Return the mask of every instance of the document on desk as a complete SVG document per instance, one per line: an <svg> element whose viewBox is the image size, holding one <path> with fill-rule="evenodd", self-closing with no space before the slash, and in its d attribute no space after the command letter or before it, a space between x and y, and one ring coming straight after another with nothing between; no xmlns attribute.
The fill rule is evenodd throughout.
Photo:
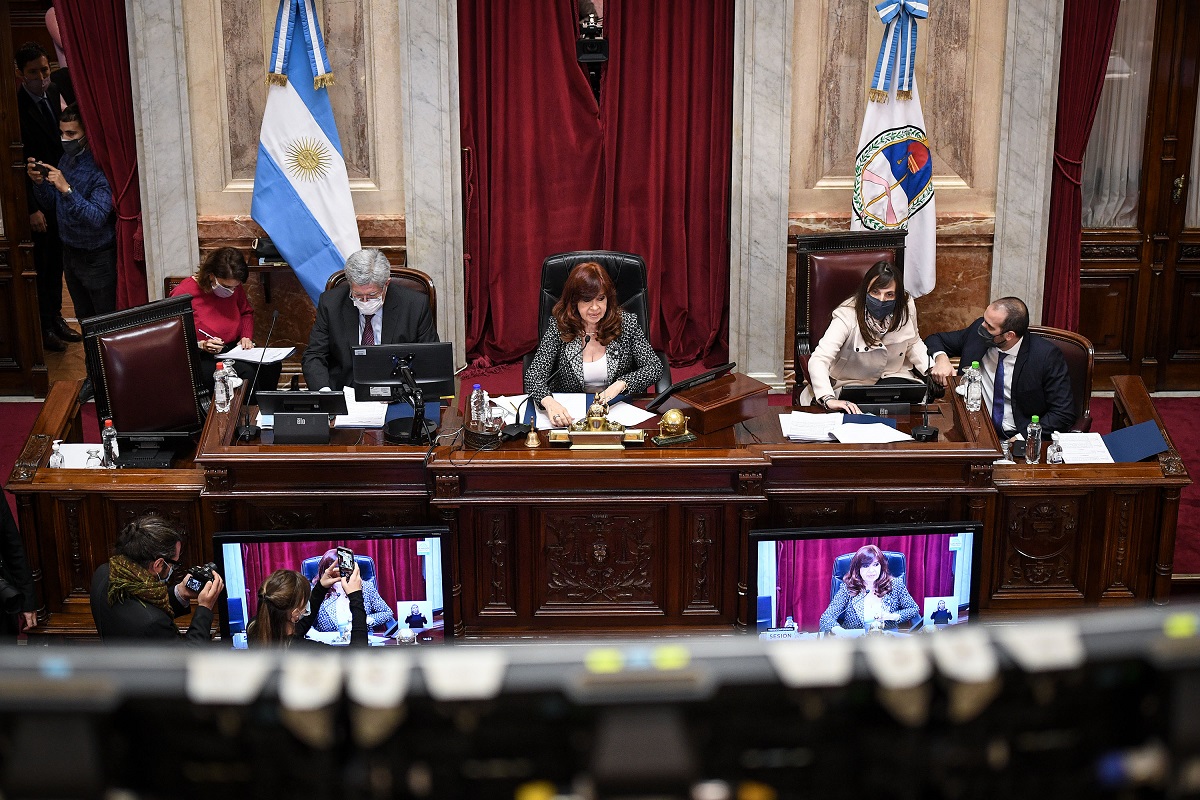
<svg viewBox="0 0 1200 800"><path fill-rule="evenodd" d="M238 346L227 352L220 354L218 358L235 360L255 363L259 363L261 358L262 363L275 363L283 360L295 352L295 347L275 347L242 349Z"/></svg>
<svg viewBox="0 0 1200 800"><path fill-rule="evenodd" d="M564 407L574 421L586 417L587 405L587 395L583 393L553 393L552 397ZM559 427L566 427L559 425L553 425L543 409L537 408L537 429L544 430Z"/></svg>
<svg viewBox="0 0 1200 800"><path fill-rule="evenodd" d="M375 401L359 402L355 400L355 390L351 385L342 389L346 399L347 415L336 415L334 422L334 428L381 428L384 424L388 409L388 404Z"/></svg>
<svg viewBox="0 0 1200 800"><path fill-rule="evenodd" d="M609 419L628 427L636 426L656 416L653 412L649 412L626 402L620 402L611 406L608 413Z"/></svg>
<svg viewBox="0 0 1200 800"><path fill-rule="evenodd" d="M833 435L839 442L860 444L869 443L886 443L902 441L914 441L911 436L883 423L872 423L870 424L850 424L842 425L833 430Z"/></svg>
<svg viewBox="0 0 1200 800"><path fill-rule="evenodd" d="M1114 459L1110 453L1100 433L1059 433L1058 438L1062 448L1063 463L1072 464L1099 463L1114 463Z"/></svg>
<svg viewBox="0 0 1200 800"><path fill-rule="evenodd" d="M779 415L780 428L784 436L795 442L817 442L834 441L833 431L843 424L843 413L811 413L792 411L789 415Z"/></svg>
<svg viewBox="0 0 1200 800"><path fill-rule="evenodd" d="M490 397L494 407L500 412L503 417L505 424L514 424L520 422L517 418L517 411L519 408L523 416L527 414L526 401L528 398L528 394L517 394L519 395L501 396Z"/></svg>

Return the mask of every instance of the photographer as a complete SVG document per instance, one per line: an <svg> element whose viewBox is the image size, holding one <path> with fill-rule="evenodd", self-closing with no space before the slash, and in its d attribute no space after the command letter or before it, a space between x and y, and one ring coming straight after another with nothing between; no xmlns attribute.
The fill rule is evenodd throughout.
<svg viewBox="0 0 1200 800"><path fill-rule="evenodd" d="M36 625L36 607L31 574L25 555L22 539L4 493L0 491L0 506L3 506L0 519L0 615L0 642L15 639L23 627L27 629Z"/></svg>
<svg viewBox="0 0 1200 800"><path fill-rule="evenodd" d="M182 638L192 645L209 641L214 608L225 582L217 572L197 591L187 588L185 581L170 588L168 581L179 564L183 535L158 516L147 514L128 523L118 537L113 557L95 571L91 591L91 609L100 637L106 641L121 640L176 641L181 638L174 619L188 612L192 598L198 602L188 629Z"/></svg>

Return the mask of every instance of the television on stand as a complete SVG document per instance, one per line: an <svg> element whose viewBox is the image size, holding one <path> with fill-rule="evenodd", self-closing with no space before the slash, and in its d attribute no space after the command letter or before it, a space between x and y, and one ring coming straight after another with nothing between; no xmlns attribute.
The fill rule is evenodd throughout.
<svg viewBox="0 0 1200 800"><path fill-rule="evenodd" d="M433 342L360 346L352 348L353 381L356 401L363 402L375 401L392 404L404 404L412 410L411 417L403 407L394 414L390 413L383 429L386 441L403 444L422 445L432 443L442 400L454 398L454 363L452 342Z"/></svg>

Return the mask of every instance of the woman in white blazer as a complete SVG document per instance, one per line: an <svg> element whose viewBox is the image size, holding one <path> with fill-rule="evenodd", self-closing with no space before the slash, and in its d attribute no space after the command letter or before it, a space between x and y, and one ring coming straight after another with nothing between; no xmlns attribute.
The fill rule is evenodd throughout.
<svg viewBox="0 0 1200 800"><path fill-rule="evenodd" d="M928 351L919 333L914 302L903 288L903 276L889 262L879 261L868 270L855 294L836 308L829 326L809 360L808 369L810 382L802 394L801 402L817 404L829 411L860 412L856 404L838 399L841 386L848 384L871 384L881 381L911 380L917 383L928 365Z"/></svg>

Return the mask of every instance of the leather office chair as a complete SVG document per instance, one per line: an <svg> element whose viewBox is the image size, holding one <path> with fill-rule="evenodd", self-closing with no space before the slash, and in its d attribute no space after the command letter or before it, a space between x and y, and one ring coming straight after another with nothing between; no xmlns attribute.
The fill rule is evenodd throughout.
<svg viewBox="0 0 1200 800"><path fill-rule="evenodd" d="M904 266L904 241L907 231L889 232L848 231L831 233L797 235L797 272L795 296L795 332L794 355L795 382L793 390L793 405L799 405L802 392L808 380L808 360L829 325L834 310L857 290L864 274L878 261L888 261L902 274Z"/></svg>
<svg viewBox="0 0 1200 800"><path fill-rule="evenodd" d="M538 308L538 341L544 333L554 306L559 300L566 281L572 269L579 264L591 261L598 263L606 269L616 288L618 302L623 310L635 314L646 338L650 339L649 302L647 288L647 269L644 261L640 256L615 251L589 250L550 255L543 262ZM665 391L672 383L670 369L665 352L656 349L655 353L661 362L662 372L655 386L655 393ZM523 372L527 370L534 356L530 353L523 357Z"/></svg>
<svg viewBox="0 0 1200 800"><path fill-rule="evenodd" d="M398 285L425 295L428 299L431 312L435 320L437 315L436 302L436 290L430 276L418 270L400 266L391 266L390 285ZM327 281L325 288L326 291L346 282L345 270L339 270L331 275Z"/></svg>
<svg viewBox="0 0 1200 800"><path fill-rule="evenodd" d="M1091 429L1090 400L1094 367L1094 349L1092 343L1085 337L1077 333L1057 328L1030 325L1029 331L1042 337L1056 345L1066 360L1075 409L1075 422L1070 431L1085 432Z"/></svg>
<svg viewBox="0 0 1200 800"><path fill-rule="evenodd" d="M360 576L364 582L369 580L374 581L376 577L376 568L372 557L365 555L355 554L355 558L360 570ZM300 571L310 582L316 577L318 567L323 555L306 558L302 561Z"/></svg>
<svg viewBox="0 0 1200 800"><path fill-rule="evenodd" d="M202 380L195 354L196 337L190 296L160 300L146 305L81 320L87 371L94 387L99 422L111 417L119 433L198 431L202 428L211 398Z"/></svg>
<svg viewBox="0 0 1200 800"><path fill-rule="evenodd" d="M834 597L842 584L842 580L846 573L856 552L851 552L840 555L834 559L831 586L830 600ZM903 580L906 575L906 555L896 551L883 551L883 555L887 558L889 574L895 579Z"/></svg>

